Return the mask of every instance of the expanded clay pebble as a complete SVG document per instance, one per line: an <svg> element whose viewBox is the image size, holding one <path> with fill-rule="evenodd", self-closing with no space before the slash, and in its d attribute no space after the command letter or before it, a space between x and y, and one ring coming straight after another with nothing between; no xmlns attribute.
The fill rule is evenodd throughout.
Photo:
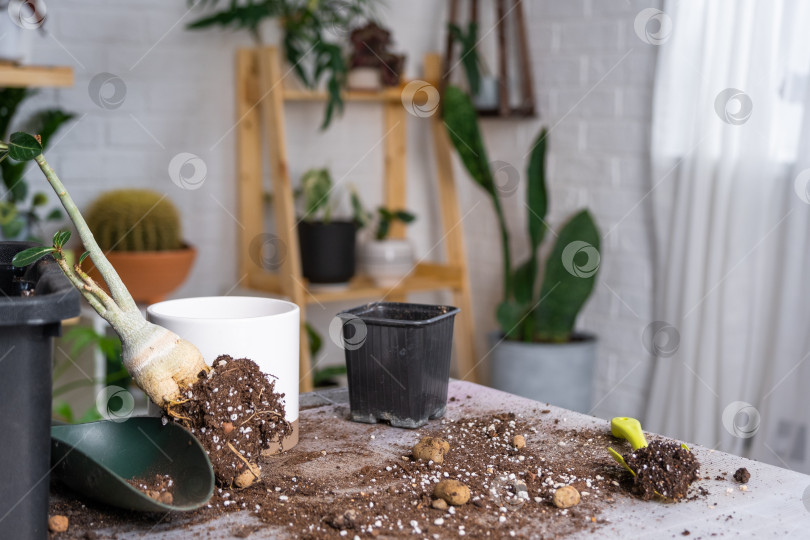
<svg viewBox="0 0 810 540"><path fill-rule="evenodd" d="M565 509L578 505L580 502L580 495L576 488L572 486L564 486L559 488L554 492L552 500L553 504L558 508Z"/></svg>
<svg viewBox="0 0 810 540"><path fill-rule="evenodd" d="M69 525L69 521L67 517L63 515L54 515L49 518L48 523L48 527L51 532L55 533L59 533L66 532Z"/></svg>
<svg viewBox="0 0 810 540"><path fill-rule="evenodd" d="M431 507L437 510L441 510L443 511L448 509L448 505L446 501L443 499L436 499L431 502Z"/></svg>
<svg viewBox="0 0 810 540"><path fill-rule="evenodd" d="M234 485L238 488L244 488L248 487L261 477L261 469L258 464L248 463L248 468L239 474L234 480Z"/></svg>
<svg viewBox="0 0 810 540"><path fill-rule="evenodd" d="M524 448L526 445L525 437L522 435L515 435L512 440L512 444L517 450Z"/></svg>
<svg viewBox="0 0 810 540"><path fill-rule="evenodd" d="M458 506L466 504L470 498L470 491L468 487L458 480L447 479L439 482L435 487L433 491L433 497L442 499L447 503L454 506Z"/></svg>
<svg viewBox="0 0 810 540"><path fill-rule="evenodd" d="M412 450L413 457L418 460L431 461L438 464L443 463L444 457L450 449L450 445L446 440L430 437L424 437L421 441L414 446Z"/></svg>

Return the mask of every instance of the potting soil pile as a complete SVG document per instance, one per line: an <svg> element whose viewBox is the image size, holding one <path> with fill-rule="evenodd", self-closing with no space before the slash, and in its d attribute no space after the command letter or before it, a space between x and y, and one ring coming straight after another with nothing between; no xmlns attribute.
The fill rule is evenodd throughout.
<svg viewBox="0 0 810 540"><path fill-rule="evenodd" d="M92 521L97 529L127 523L127 528L148 529L160 518L162 530L192 527L237 511L239 524L223 529L221 519L211 526L213 536L255 537L286 535L291 538L402 538L414 535L429 538L467 537L474 538L555 538L578 532L596 532L608 523L601 515L607 507L634 499L632 476L612 460L605 448L617 445L607 429L568 429L547 410L535 409L532 419L506 412L482 414L470 395L463 403L450 403L456 414L407 433L407 445L387 442L392 429L384 425L365 425L346 421L348 409L338 405L326 405L302 412L302 443L285 453L261 458L263 478L244 490L219 487L206 507L193 513L152 516L111 511L88 503L77 511L78 504L54 497L52 512L70 515L74 535ZM434 459L418 459L413 447L422 442L418 455L435 448ZM688 498L705 497L705 490L694 485ZM402 440L402 430L396 430L397 440ZM477 413L465 415L466 408Z"/></svg>
<svg viewBox="0 0 810 540"><path fill-rule="evenodd" d="M168 475L156 474L142 478L128 479L128 483L151 498L164 504L170 505L173 504L173 492L175 487L174 480Z"/></svg>
<svg viewBox="0 0 810 540"><path fill-rule="evenodd" d="M208 454L218 483L228 487L245 487L253 483L260 475L257 467L262 449L267 449L271 443L281 440L291 432L291 427L285 420L284 394L275 392L275 381L263 374L255 363L248 359L234 359L226 354L215 359L211 370L207 375L201 374L200 380L185 392L184 401L172 408L172 415L198 438Z"/></svg>

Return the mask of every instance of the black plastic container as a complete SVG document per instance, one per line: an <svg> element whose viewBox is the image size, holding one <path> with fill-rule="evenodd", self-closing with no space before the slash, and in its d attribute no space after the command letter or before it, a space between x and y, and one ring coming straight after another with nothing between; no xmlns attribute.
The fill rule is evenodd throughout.
<svg viewBox="0 0 810 540"><path fill-rule="evenodd" d="M0 242L0 372L0 428L4 432L0 449L0 539L48 539L48 514L52 373L52 338L60 334L61 320L80 315L79 295L50 256L22 269L14 268L10 263L15 254L36 244L21 242Z"/></svg>
<svg viewBox="0 0 810 540"><path fill-rule="evenodd" d="M384 420L396 427L417 428L445 414L449 379L454 318L460 309L448 306L381 302L362 306L341 312L338 316L343 320L343 339L348 377L351 419L358 422L373 423Z"/></svg>
<svg viewBox="0 0 810 540"><path fill-rule="evenodd" d="M312 283L332 284L348 282L355 274L355 259L357 226L355 222L334 220L327 222L316 221L312 222L304 220L299 223L298 230L301 253L302 275Z"/></svg>

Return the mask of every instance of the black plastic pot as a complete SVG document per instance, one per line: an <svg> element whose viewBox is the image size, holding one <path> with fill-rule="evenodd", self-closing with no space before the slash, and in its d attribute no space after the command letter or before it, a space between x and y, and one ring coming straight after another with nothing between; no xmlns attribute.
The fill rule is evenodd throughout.
<svg viewBox="0 0 810 540"><path fill-rule="evenodd" d="M299 223L298 228L303 276L313 283L329 284L334 283L344 283L350 280L355 274L355 258L357 225L352 221L346 221L312 222L304 220Z"/></svg>
<svg viewBox="0 0 810 540"><path fill-rule="evenodd" d="M47 538L50 454L52 338L60 334L61 320L77 316L80 312L79 293L71 285L52 258L48 257L20 270L11 265L13 255L35 244L21 242L0 242L0 372L0 427L5 432L0 448L0 539L34 539Z"/></svg>
<svg viewBox="0 0 810 540"><path fill-rule="evenodd" d="M449 379L454 318L460 309L448 306L381 302L358 307L338 313L343 322L343 339L348 377L351 420L373 424L383 419L395 427L416 428L445 414Z"/></svg>

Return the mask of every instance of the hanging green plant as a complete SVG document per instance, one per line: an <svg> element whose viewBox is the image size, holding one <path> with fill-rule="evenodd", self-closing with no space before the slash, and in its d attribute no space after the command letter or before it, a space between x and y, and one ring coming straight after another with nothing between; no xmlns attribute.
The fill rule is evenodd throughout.
<svg viewBox="0 0 810 540"><path fill-rule="evenodd" d="M219 27L237 30L247 30L258 46L262 44L260 26L267 19L278 19L283 32L282 43L286 59L303 84L310 89L316 88L325 79L328 98L321 129L329 126L335 113L342 113L344 104L341 93L345 88L348 69L340 37L349 35L350 30L359 22L372 18L373 0L249 0L242 2L231 0L227 7L213 12L189 24L187 28L194 30ZM190 0L188 4L203 8L215 8L220 0Z"/></svg>

